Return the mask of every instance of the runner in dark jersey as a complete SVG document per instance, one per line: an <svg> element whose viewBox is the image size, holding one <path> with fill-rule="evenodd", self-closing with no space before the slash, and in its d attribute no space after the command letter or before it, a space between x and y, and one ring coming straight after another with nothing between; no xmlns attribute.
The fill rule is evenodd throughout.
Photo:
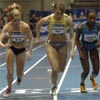
<svg viewBox="0 0 100 100"><path fill-rule="evenodd" d="M76 44L78 48L79 52L80 60L82 65L83 71L81 74L81 77L80 90L82 93L86 93L87 91L85 85L85 81L89 73L90 67L91 67L89 63L89 56L92 63L92 66L93 70L90 76L91 86L92 84L93 89L97 89L98 87L98 86L95 80L93 79L98 75L99 71L99 65L100 67L99 63L100 64L98 48L100 46L100 42L98 40L98 34L100 30L100 23L98 22L96 22L96 14L94 10L89 10L87 13L87 18L86 22L85 22L81 24L77 27L76 38Z"/></svg>

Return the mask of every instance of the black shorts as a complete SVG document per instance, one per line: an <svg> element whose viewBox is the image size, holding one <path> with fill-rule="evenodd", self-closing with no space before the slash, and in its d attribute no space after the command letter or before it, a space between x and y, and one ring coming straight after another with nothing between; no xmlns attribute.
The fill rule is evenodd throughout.
<svg viewBox="0 0 100 100"><path fill-rule="evenodd" d="M12 46L10 48L16 56L21 53L27 50L24 49L26 48L16 48Z"/></svg>

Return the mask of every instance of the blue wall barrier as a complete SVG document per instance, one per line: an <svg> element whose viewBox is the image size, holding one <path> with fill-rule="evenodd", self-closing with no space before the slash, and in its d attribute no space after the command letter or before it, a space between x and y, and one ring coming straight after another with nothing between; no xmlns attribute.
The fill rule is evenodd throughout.
<svg viewBox="0 0 100 100"><path fill-rule="evenodd" d="M53 10L49 11L40 11L34 10L30 10L30 16L31 18L32 14L34 14L39 17L41 16L42 17L49 15L53 12ZM86 14L88 10L89 9L73 9L71 10L65 10L65 13L69 14L70 12L72 15L76 15L78 17L82 11L85 16ZM94 9L96 12L97 15L99 11L100 13L100 9Z"/></svg>
<svg viewBox="0 0 100 100"><path fill-rule="evenodd" d="M43 24L41 28L40 35L43 35L41 36L46 35L48 34L48 32L47 25L45 24ZM78 24L86 21L86 19L75 19L74 21L73 19L74 27L74 33L76 30L76 28ZM100 22L100 18L96 18L96 21ZM68 29L66 33L70 32L69 31Z"/></svg>

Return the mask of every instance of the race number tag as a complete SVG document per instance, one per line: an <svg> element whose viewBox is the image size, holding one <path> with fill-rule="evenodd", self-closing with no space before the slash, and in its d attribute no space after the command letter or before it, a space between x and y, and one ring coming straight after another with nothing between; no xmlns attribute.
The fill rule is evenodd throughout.
<svg viewBox="0 0 100 100"><path fill-rule="evenodd" d="M24 33L20 32L13 32L12 34L11 32L11 36L12 42L14 42L19 43L24 41Z"/></svg>
<svg viewBox="0 0 100 100"><path fill-rule="evenodd" d="M96 41L98 36L95 34L84 34L84 41L88 42L92 42Z"/></svg>
<svg viewBox="0 0 100 100"><path fill-rule="evenodd" d="M52 33L55 34L59 34L57 35L62 34L64 33L65 25L61 24L62 25L57 24L53 24L52 27Z"/></svg>

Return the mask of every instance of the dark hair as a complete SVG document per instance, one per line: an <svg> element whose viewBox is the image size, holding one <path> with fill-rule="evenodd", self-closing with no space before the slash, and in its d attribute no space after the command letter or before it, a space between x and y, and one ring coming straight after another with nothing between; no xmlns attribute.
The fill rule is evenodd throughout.
<svg viewBox="0 0 100 100"><path fill-rule="evenodd" d="M94 9L89 9L87 12L86 16L89 17L87 16L91 13L96 13Z"/></svg>
<svg viewBox="0 0 100 100"><path fill-rule="evenodd" d="M53 3L52 6L54 10L59 9L60 9L63 14L65 10L65 8L64 3Z"/></svg>

